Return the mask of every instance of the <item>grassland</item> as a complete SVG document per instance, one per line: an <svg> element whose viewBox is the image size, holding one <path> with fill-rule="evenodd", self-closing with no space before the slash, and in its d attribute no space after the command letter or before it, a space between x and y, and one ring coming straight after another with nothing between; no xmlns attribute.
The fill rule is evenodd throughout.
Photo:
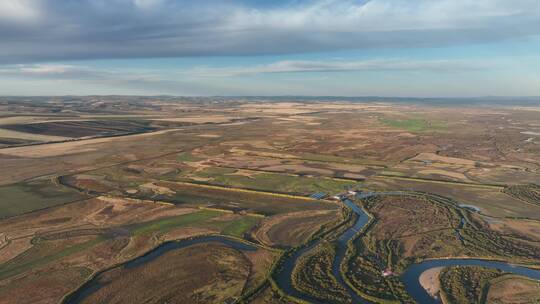
<svg viewBox="0 0 540 304"><path fill-rule="evenodd" d="M30 270L34 270L73 254L84 251L95 246L105 240L100 237L94 237L87 240L83 240L82 242L69 245L63 246L62 242L40 242L27 251L6 263L3 264L0 270L0 280L20 274Z"/></svg>
<svg viewBox="0 0 540 304"><path fill-rule="evenodd" d="M486 299L487 303L502 304L523 304L540 302L540 282L526 278L512 275L504 275L502 276L490 281L489 290Z"/></svg>
<svg viewBox="0 0 540 304"><path fill-rule="evenodd" d="M28 273L9 282L4 281L0 287L0 293L3 303L55 303L65 295L78 287L78 285L91 275L92 270L85 267L65 267L56 269L52 268L45 271L34 273Z"/></svg>
<svg viewBox="0 0 540 304"><path fill-rule="evenodd" d="M204 206L240 212L255 213L263 214L268 216L286 212L306 210L328 210L337 209L337 205L332 203L299 197L239 189L226 188L186 183L160 182L156 184L170 189L172 193L168 195L151 196L155 199L170 202L181 205L192 206Z"/></svg>
<svg viewBox="0 0 540 304"><path fill-rule="evenodd" d="M196 212L175 217L152 221L150 222L136 224L129 228L135 236L136 235L150 234L155 232L166 233L171 230L180 227L190 225L208 220L216 217L222 215L222 213L217 211L201 210L203 211Z"/></svg>
<svg viewBox="0 0 540 304"><path fill-rule="evenodd" d="M257 216L243 215L236 215L226 212L214 210L203 210L174 217L169 217L148 222L143 222L128 226L126 227L134 236L158 234L163 235L173 230L184 227L199 227L218 231L223 234L232 236L241 237L261 221L261 217Z"/></svg>
<svg viewBox="0 0 540 304"><path fill-rule="evenodd" d="M337 210L309 211L292 212L273 216L262 221L260 225L253 233L254 238L264 244L271 246L299 246L308 239L323 226L331 226L343 220L339 215Z"/></svg>
<svg viewBox="0 0 540 304"><path fill-rule="evenodd" d="M405 119L394 119L384 118L379 120L384 124L391 127L399 129L403 129L413 133L430 132L443 132L447 130L447 125L445 122L441 121L430 120L417 118Z"/></svg>
<svg viewBox="0 0 540 304"><path fill-rule="evenodd" d="M243 217L239 220L234 221L226 226L225 227L222 231L222 233L226 235L230 235L239 237L243 237L245 233L246 233L254 227L261 219L260 217L252 216L247 216Z"/></svg>
<svg viewBox="0 0 540 304"><path fill-rule="evenodd" d="M115 268L99 275L98 281L110 282L86 299L83 303L100 303L104 301L111 303L173 302L178 303L227 303L240 295L250 272L249 260L244 257L241 252L219 244L201 244L182 249L170 251L149 262L135 268Z"/></svg>
<svg viewBox="0 0 540 304"><path fill-rule="evenodd" d="M0 218L10 217L42 209L67 203L84 199L88 197L72 189L64 187L55 183L50 179L44 178L10 185L0 186Z"/></svg>
<svg viewBox="0 0 540 304"><path fill-rule="evenodd" d="M341 156L324 154L310 153L303 153L299 155L299 159L309 161L321 162L326 163L340 163L354 165L367 165L379 167L384 167L386 166L384 162L373 160L350 158Z"/></svg>
<svg viewBox="0 0 540 304"><path fill-rule="evenodd" d="M31 247L2 265L0 269L0 281L15 282L20 274L30 274L39 273L47 269L49 273L56 273L56 268L65 263L78 265L86 259L92 260L100 255L113 255L114 259L110 257L110 262L125 259L117 255L121 252L127 257L132 257L131 252L145 250L140 241L147 242L155 238L165 240L176 235L189 237L191 232L200 233L221 233L241 237L259 221L261 217L236 215L228 212L208 210L202 210L175 216L166 216L151 221L114 227L110 229L67 230L59 232L43 234L33 238ZM247 257L249 268L249 286L260 284L261 280L265 278L266 270L272 262L274 255L263 253ZM115 217L114 213L104 207L104 215ZM91 274L87 272L85 276L78 277L79 284ZM57 222L60 224L69 223L69 219ZM54 213L53 209L43 214ZM44 222L54 222L49 219ZM4 290L5 295L10 290ZM60 210L67 207L59 207ZM94 261L99 263L100 259Z"/></svg>
<svg viewBox="0 0 540 304"><path fill-rule="evenodd" d="M111 97L71 98L65 102L71 113L57 113L63 97L50 103L21 100L0 104L0 110L7 113L0 121L16 138L0 139L0 219L0 303L59 303L64 295L73 291L94 273L109 269L102 278L111 283L87 301L217 303L229 302L256 288L250 303L290 303L286 296L266 279L282 249L299 246L311 238L351 217L337 203L305 197L317 191L334 195L351 186L364 190L407 191L407 195L372 198L361 203L374 218L363 234L352 242L342 271L349 283L364 297L383 303L411 303L398 276L381 276L385 269L399 274L410 264L424 259L461 256L490 258L538 266L540 209L537 192L540 152L521 130L536 130L539 112L520 109L388 104L237 101L232 103L207 99ZM331 242L302 258L295 275L297 287L327 301L348 302L328 268L335 253L330 243L345 229L345 225L324 237ZM140 268L124 269L114 266L147 253L165 241L189 238L216 233L261 243L266 249L246 253L213 243L173 252ZM488 298L500 302L534 298L538 290L536 282L501 279L491 280ZM62 143L3 148L13 144L42 143L46 135L71 139ZM37 176L59 176L63 186L50 179ZM471 205L480 209L478 214L459 205ZM79 136L102 137L84 140ZM129 294L117 290L136 290Z"/></svg>
<svg viewBox="0 0 540 304"><path fill-rule="evenodd" d="M354 182L346 181L323 177L295 176L296 175L265 173L251 173L248 175L241 175L241 171L228 168L212 167L198 171L193 174L195 178L204 179L209 183L240 188L245 188L285 193L292 193L306 195L318 192L323 192L331 194L341 192L345 189L355 184Z"/></svg>
<svg viewBox="0 0 540 304"><path fill-rule="evenodd" d="M203 159L193 156L193 154L189 152L181 152L183 153L179 153L176 158L178 161L185 162L194 162L202 160Z"/></svg>

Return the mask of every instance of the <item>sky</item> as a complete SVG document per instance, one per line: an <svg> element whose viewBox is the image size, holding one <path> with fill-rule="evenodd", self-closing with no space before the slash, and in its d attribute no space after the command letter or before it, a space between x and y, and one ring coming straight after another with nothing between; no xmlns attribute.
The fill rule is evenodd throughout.
<svg viewBox="0 0 540 304"><path fill-rule="evenodd" d="M451 97L484 96L540 96L540 0L271 0L0 0L0 95L108 95L261 96L265 95Z"/></svg>

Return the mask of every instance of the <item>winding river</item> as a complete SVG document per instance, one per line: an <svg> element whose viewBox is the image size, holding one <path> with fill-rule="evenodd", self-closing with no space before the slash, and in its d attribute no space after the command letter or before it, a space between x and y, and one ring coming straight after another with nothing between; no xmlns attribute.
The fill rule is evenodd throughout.
<svg viewBox="0 0 540 304"><path fill-rule="evenodd" d="M540 270L533 269L520 266L515 266L508 263L476 259L440 259L438 260L427 260L416 264L410 265L400 277L404 284L407 291L416 302L430 304L441 303L436 299L431 297L419 282L420 275L425 271L435 267L460 266L480 266L498 269L506 272L520 275L530 278L540 280ZM345 282L340 271L340 266L347 250L347 245L369 221L369 217L367 213L350 199L344 199L343 203L349 207L357 216L355 224L340 235L337 240L336 255L332 265L332 272L338 281L348 292L354 303L365 304L370 302L358 296ZM157 247L153 250L142 256L118 266L127 268L136 267L153 260L169 251L183 248L201 243L212 242L218 242L239 250L250 251L258 250L255 246L222 236L205 236L188 240L167 242ZM299 258L319 244L321 240L314 240L293 253L283 261L282 266L274 275L277 284L284 292L296 298L316 304L324 304L325 302L295 289L292 283L292 273ZM104 285L100 282L101 275L106 270L99 273L93 278L72 294L65 298L64 303L69 304L79 303ZM358 199L382 195L401 195L403 192L374 192L357 195Z"/></svg>
<svg viewBox="0 0 540 304"><path fill-rule="evenodd" d="M410 265L400 277L407 291L417 303L435 304L441 302L430 296L424 288L420 285L419 278L422 273L427 270L436 267L459 266L480 266L498 269L509 273L521 275L530 278L540 280L540 270L537 270L525 267L512 265L508 263L503 262L475 259L442 259L438 260L429 260L419 263ZM348 292L353 300L353 303L365 304L370 302L360 297L345 283L340 271L340 266L343 261L347 248L347 244L369 221L369 217L364 210L349 199L346 199L342 202L347 205L352 211L358 215L358 219L354 226L345 231L337 240L336 252L336 256L332 266L332 272L338 281ZM318 241L305 247L289 257L285 262L282 270L277 274L276 279L279 286L287 293L297 298L317 304L324 304L325 302L314 298L295 289L292 285L291 275L298 258L318 244ZM375 196L386 195L403 195L403 192L395 191L397 192L374 192L357 195L357 199L362 199ZM465 223L463 218L460 227ZM457 229L458 237L462 238Z"/></svg>
<svg viewBox="0 0 540 304"><path fill-rule="evenodd" d="M353 300L353 303L370 303L357 295L345 282L341 275L340 268L341 263L346 253L348 241L352 239L369 221L369 217L360 207L348 199L346 199L342 201L358 216L356 223L348 229L338 238L336 248L336 256L332 265L332 273L338 281L347 291ZM320 240L316 240L299 250L295 252L283 262L282 268L275 276L276 282L283 291L288 294L297 298L316 304L324 304L327 303L297 290L292 283L292 274L298 259L305 253L309 251L319 244Z"/></svg>
<svg viewBox="0 0 540 304"><path fill-rule="evenodd" d="M257 247L240 241L221 236L211 235L185 240L166 242L157 247L146 254L115 267L134 268L146 263L151 262L160 256L172 250L180 249L194 245L203 243L218 242L235 249L246 251L256 251ZM101 282L102 274L112 269L112 268L100 272L90 280L84 284L77 290L73 293L67 296L63 302L66 304L72 304L79 303L104 286Z"/></svg>

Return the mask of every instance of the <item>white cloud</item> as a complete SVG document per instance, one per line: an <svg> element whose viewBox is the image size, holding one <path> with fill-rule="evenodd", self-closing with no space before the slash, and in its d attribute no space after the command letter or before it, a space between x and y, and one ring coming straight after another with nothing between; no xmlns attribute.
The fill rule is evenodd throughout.
<svg viewBox="0 0 540 304"><path fill-rule="evenodd" d="M132 80L153 82L172 81L178 76L183 78L220 77L228 77L247 76L261 74L286 73L338 72L371 71L425 71L448 72L493 69L499 67L491 62L485 62L462 60L412 60L401 58L393 59L352 60L284 60L266 64L222 67L202 66L190 68L171 73L163 73L158 70L151 72L141 70L137 71L129 70L100 69L82 65L54 64L19 64L0 67L0 75L23 77L64 79L95 79L110 80L114 79L128 81Z"/></svg>
<svg viewBox="0 0 540 304"><path fill-rule="evenodd" d="M23 22L33 22L41 16L40 6L38 4L37 0L0 0L0 24L10 22L18 23Z"/></svg>
<svg viewBox="0 0 540 304"><path fill-rule="evenodd" d="M167 80L162 78L159 73L152 73L144 71L133 71L106 69L100 69L82 65L50 64L20 64L16 65L11 65L0 67L0 76L6 76L22 78L43 79L59 79L81 81L96 81L129 82L144 82L153 83Z"/></svg>
<svg viewBox="0 0 540 304"><path fill-rule="evenodd" d="M240 29L262 28L332 32L336 31L343 32L388 31L448 29L478 27L490 27L492 19L525 15L539 16L540 1L464 0L416 0L412 1L394 0L373 0L361 5L358 1L348 0L325 0L311 2L293 7L287 7L268 10L256 9L238 9L230 17L228 21L232 25Z"/></svg>
<svg viewBox="0 0 540 304"><path fill-rule="evenodd" d="M361 60L349 61L341 60L295 60L279 61L262 65L219 67L202 67L174 72L169 68L148 70L122 67L94 67L81 64L22 64L0 66L0 91L4 94L26 95L103 94L131 94L154 95L167 94L182 95L329 95L372 96L376 95L389 96L463 96L486 95L539 95L537 71L533 66L528 69L507 73L516 65L514 60L500 62L456 60L410 60L397 58L393 59ZM267 77L251 77L251 76L272 74L271 82Z"/></svg>
<svg viewBox="0 0 540 304"><path fill-rule="evenodd" d="M520 39L540 35L540 0L504 0L373 0L366 2L355 0L338 0L292 1L288 4L266 6L248 5L248 1L128 0L86 0L68 1L46 0L0 0L0 42L0 62L13 63L74 59L162 57L283 54L372 48L435 47ZM27 25L23 31L18 30L22 21Z"/></svg>
<svg viewBox="0 0 540 304"><path fill-rule="evenodd" d="M285 60L263 65L220 67L197 67L180 73L197 77L223 77L240 76L273 73L295 73L318 72L341 72L364 71L437 71L441 72L445 71L449 72L456 71L485 69L497 67L492 63L485 63L476 61L458 60L420 60L398 59L377 59L373 60L355 60L351 61L333 60Z"/></svg>
<svg viewBox="0 0 540 304"><path fill-rule="evenodd" d="M55 65L39 64L37 65L20 65L17 71L23 74L40 75L44 75L65 74L81 70L81 67L70 65Z"/></svg>

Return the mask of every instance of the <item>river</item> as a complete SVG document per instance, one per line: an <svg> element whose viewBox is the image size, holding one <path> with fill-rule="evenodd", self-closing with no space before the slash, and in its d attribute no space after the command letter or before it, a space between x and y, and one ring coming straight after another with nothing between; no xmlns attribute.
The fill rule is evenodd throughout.
<svg viewBox="0 0 540 304"><path fill-rule="evenodd" d="M160 256L172 250L180 249L202 243L218 242L235 249L246 251L256 251L257 247L240 241L221 236L214 235L210 236L205 236L186 240L165 242L144 255L115 267L134 268L146 263L151 262ZM112 268L100 272L90 280L84 284L77 290L73 293L67 296L63 302L66 304L72 304L79 303L104 286L101 282L102 275L106 272L112 269Z"/></svg>
<svg viewBox="0 0 540 304"><path fill-rule="evenodd" d="M422 273L427 270L436 267L463 266L479 266L497 269L510 273L519 275L534 279L540 280L540 270L531 269L525 267L512 265L504 262L492 261L477 259L442 259L438 260L429 260L409 266L400 278L404 284L407 291L418 303L427 304L435 304L440 303L440 301L430 296L424 288L420 285L419 278Z"/></svg>
<svg viewBox="0 0 540 304"><path fill-rule="evenodd" d="M332 273L338 281L347 291L354 303L370 303L357 295L345 282L341 275L340 268L341 263L345 255L347 248L347 244L369 221L369 216L359 207L355 203L348 199L344 199L343 203L347 205L358 217L354 225L348 229L338 238L336 246L336 254L332 266ZM327 303L323 301L297 290L292 283L292 274L295 266L299 258L304 254L312 249L320 243L320 240L315 240L306 246L295 252L285 260L280 271L278 271L274 277L278 285L284 292L297 298L303 300L316 304L324 304Z"/></svg>
<svg viewBox="0 0 540 304"><path fill-rule="evenodd" d="M499 269L506 272L520 275L530 278L540 280L540 271L503 262L492 261L477 259L440 259L438 260L429 260L410 265L400 277L404 284L407 291L418 303L434 304L440 302L429 295L419 282L420 275L425 271L434 267L461 266L471 265ZM341 201L352 210L357 216L355 224L340 235L337 240L336 249L336 255L332 265L332 272L338 281L348 292L354 304L366 304L370 302L358 296L345 282L339 270L347 249L347 245L369 222L369 215L349 198ZM116 267L137 267L152 260L169 251L183 248L200 243L213 242L219 242L239 250L257 250L255 246L222 236L206 236L188 240L167 242L144 255ZM284 292L296 298L316 304L325 304L325 302L295 289L292 283L292 273L299 258L319 244L321 240L313 240L292 254L283 261L282 266L274 275L277 284ZM100 282L100 276L105 270L97 275L72 294L65 298L64 303L69 304L79 303L104 285ZM355 197L359 199L382 195L401 195L405 193L397 191L398 192L375 192L360 194Z"/></svg>

